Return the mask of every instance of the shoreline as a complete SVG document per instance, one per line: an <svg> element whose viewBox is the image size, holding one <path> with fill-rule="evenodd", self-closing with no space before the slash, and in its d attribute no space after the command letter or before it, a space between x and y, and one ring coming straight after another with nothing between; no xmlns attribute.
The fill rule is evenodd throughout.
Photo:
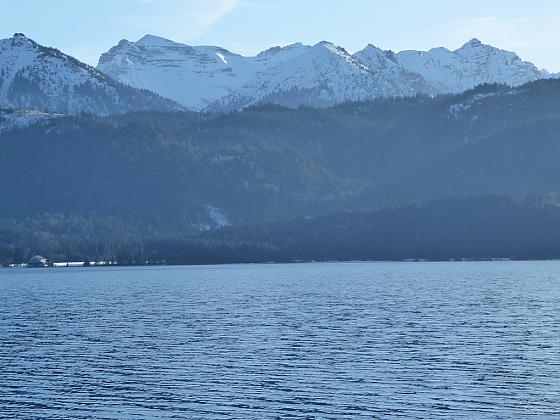
<svg viewBox="0 0 560 420"><path fill-rule="evenodd" d="M380 264L393 263L410 264L414 263L418 264L423 263L460 263L493 262L555 262L560 261L560 258L546 258L524 259L502 258L466 258L462 259L450 259L446 260L430 259L414 259L392 260L327 260L323 261L319 260L283 261L255 262L234 262L212 263L189 264L181 263L170 263L120 264L116 263L110 264L102 264L78 265L74 264L64 265L48 265L40 267L30 267L24 264L16 264L8 266L0 266L0 269L68 269L72 268L77 269L100 268L153 267L192 267L242 265L286 265L309 264L345 264L376 263Z"/></svg>

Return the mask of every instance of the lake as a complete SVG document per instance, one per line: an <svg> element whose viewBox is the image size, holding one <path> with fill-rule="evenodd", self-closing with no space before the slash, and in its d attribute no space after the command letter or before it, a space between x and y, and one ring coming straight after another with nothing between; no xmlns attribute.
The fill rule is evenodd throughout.
<svg viewBox="0 0 560 420"><path fill-rule="evenodd" d="M471 262L467 263L345 263L134 268L0 269L0 417L14 419L161 419L182 418L211 419L264 419L429 418L517 418L528 415L560 416L560 262Z"/></svg>

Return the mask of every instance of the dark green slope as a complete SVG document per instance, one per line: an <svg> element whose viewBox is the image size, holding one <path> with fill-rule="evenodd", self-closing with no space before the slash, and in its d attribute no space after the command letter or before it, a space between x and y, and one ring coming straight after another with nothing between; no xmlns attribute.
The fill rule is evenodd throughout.
<svg viewBox="0 0 560 420"><path fill-rule="evenodd" d="M556 195L532 195L494 195L446 199L399 207L357 211L265 224L257 224L227 228L203 235L209 240L229 242L241 247L251 243L256 249L269 249L268 259L276 261L313 260L392 260L415 259L442 260L466 258L476 259L497 258L527 259L534 258L560 258L560 203Z"/></svg>
<svg viewBox="0 0 560 420"><path fill-rule="evenodd" d="M182 229L195 231L197 225L213 224L207 213L207 205L222 209L230 221L268 220L340 208L346 197L359 191L359 184L339 178L286 143L268 141L252 133L233 140L228 136L205 138L203 133L193 138L171 133L151 122L107 120L88 118L70 118L6 134L0 141L0 177L2 184L2 200L0 216L21 218L49 212L70 214L95 212L116 217L136 226L153 224L163 229Z"/></svg>
<svg viewBox="0 0 560 420"><path fill-rule="evenodd" d="M254 262L273 262L351 260L390 260L423 259L430 260L506 258L517 259L541 259L560 258L560 200L558 195L492 195L443 199L416 204L379 209L351 211L322 216L299 218L285 221L243 224L209 231L194 236L179 232L175 233L134 229L116 219L93 214L72 217L50 214L18 222L14 220L0 220L0 263L22 262L37 252L54 260L76 259L115 260L121 263L165 262L169 264L208 264Z"/></svg>
<svg viewBox="0 0 560 420"><path fill-rule="evenodd" d="M91 240L107 238L100 226L113 226L115 231L134 240L171 238L197 234L202 230L219 226L224 221L234 224L261 223L372 208L402 208L403 204L470 195L560 191L560 166L556 163L560 150L560 80L544 80L516 88L494 85L481 87L458 96L423 97L345 104L327 109L300 108L292 110L269 104L227 114L201 114L185 112L143 112L100 118L85 115L48 120L30 127L0 132L0 218L5 220L10 232L43 230L53 241L62 230L70 235L79 219Z"/></svg>

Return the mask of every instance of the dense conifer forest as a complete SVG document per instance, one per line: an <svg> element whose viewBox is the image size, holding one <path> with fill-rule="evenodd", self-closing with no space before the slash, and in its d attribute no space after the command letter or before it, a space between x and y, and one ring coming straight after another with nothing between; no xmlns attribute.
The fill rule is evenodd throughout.
<svg viewBox="0 0 560 420"><path fill-rule="evenodd" d="M555 193L560 191L560 81L542 80L515 89L499 85L482 86L459 96L420 97L345 104L325 109L304 108L289 109L267 104L232 113L146 112L100 118L89 115L53 118L27 127L0 132L0 263L20 262L39 252L53 260L96 258L127 263L152 262L188 263L354 259L545 258L560 257L556 247L558 226Z"/></svg>

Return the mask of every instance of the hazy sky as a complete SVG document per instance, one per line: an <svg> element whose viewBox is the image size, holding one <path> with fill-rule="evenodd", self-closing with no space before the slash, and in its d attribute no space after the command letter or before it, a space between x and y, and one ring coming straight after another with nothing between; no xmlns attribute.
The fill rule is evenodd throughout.
<svg viewBox="0 0 560 420"><path fill-rule="evenodd" d="M235 52L251 55L269 47L300 41L310 45L326 39L354 52L371 43L385 49L428 49L435 46L443 46L454 49L473 37L502 48L516 51L522 58L553 71L560 71L560 0L554 0L311 0L30 0L2 1L0 36L5 39L17 32L22 32L42 44L58 48L82 60L95 65L100 54L124 38L133 41L149 33L194 45L219 45Z"/></svg>

